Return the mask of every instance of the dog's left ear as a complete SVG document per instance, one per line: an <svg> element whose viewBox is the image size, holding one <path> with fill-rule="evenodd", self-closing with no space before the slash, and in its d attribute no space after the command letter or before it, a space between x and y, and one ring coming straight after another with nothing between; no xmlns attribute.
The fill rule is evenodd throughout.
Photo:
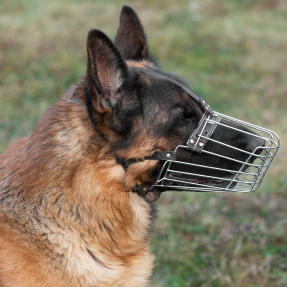
<svg viewBox="0 0 287 287"><path fill-rule="evenodd" d="M147 41L142 24L141 24L140 20L135 12L131 7L127 6L123 6L121 13L120 20L120 25L114 42L117 47L123 56L127 60L139 60L148 59L149 57Z"/></svg>
<svg viewBox="0 0 287 287"><path fill-rule="evenodd" d="M109 38L101 31L94 29L89 31L87 42L88 63L87 64L87 81L85 95L86 103L91 119L95 116L95 111L102 113L111 109L115 105L118 100L119 89L128 77L128 70L125 62L120 53Z"/></svg>

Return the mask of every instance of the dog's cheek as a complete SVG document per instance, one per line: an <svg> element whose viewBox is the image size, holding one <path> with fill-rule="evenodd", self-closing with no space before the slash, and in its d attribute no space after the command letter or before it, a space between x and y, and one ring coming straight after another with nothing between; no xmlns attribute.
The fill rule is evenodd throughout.
<svg viewBox="0 0 287 287"><path fill-rule="evenodd" d="M150 181L151 175L151 171L157 167L158 161L148 160L147 161L134 164L130 166L129 167L125 174L124 178L124 182L126 186L130 189L136 186L139 186L145 183Z"/></svg>
<svg viewBox="0 0 287 287"><path fill-rule="evenodd" d="M111 124L110 122L109 128L118 133L118 134L125 135L129 133L132 127L132 122L131 118L129 118L123 115L118 115L120 116L113 115L111 119Z"/></svg>

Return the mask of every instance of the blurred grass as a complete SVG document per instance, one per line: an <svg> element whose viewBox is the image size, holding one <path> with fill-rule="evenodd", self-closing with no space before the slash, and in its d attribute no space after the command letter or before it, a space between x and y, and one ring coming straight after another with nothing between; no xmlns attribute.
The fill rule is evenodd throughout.
<svg viewBox="0 0 287 287"><path fill-rule="evenodd" d="M255 287L276 286L287 286L287 239L287 195L278 191L286 191L286 176L287 148L284 144L287 136L286 92L287 88L287 38L286 34L287 18L287 3L283 0L184 0L176 1L167 0L109 1L99 0L95 1L65 0L57 1L13 0L15 1L0 1L0 153L16 139L29 134L44 111L84 74L86 59L86 37L89 29L97 27L113 39L117 29L122 4L129 4L137 11L148 35L150 50L165 70L178 74L186 79L194 90L206 99L215 110L272 129L278 133L283 143L258 192L254 194L195 194L179 193L163 195L158 205L159 213L153 235L152 248L157 257L156 266L152 280L154 286L203 286L251 286Z"/></svg>

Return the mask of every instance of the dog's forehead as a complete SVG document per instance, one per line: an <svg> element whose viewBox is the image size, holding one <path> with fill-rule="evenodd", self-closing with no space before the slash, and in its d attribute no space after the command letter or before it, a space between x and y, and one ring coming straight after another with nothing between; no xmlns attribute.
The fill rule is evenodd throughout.
<svg viewBox="0 0 287 287"><path fill-rule="evenodd" d="M172 121L176 118L180 117L184 115L188 105L192 105L193 104L191 100L187 94L179 88L173 85L162 80L160 80L151 84L144 98L143 110L143 114L144 122L148 123L154 129L161 129L162 126L166 126L170 127Z"/></svg>
<svg viewBox="0 0 287 287"><path fill-rule="evenodd" d="M191 105L194 103L193 102L188 94L175 84L165 79L157 77L153 75L145 74L145 76L148 80L148 84L146 92L144 97L144 101L148 104L161 107L167 109L174 107L178 107L182 106Z"/></svg>
<svg viewBox="0 0 287 287"><path fill-rule="evenodd" d="M179 96L183 96L185 97L184 93L178 93L182 90L181 88L167 79L170 78L171 80L175 80L181 84L189 88L187 82L176 75L173 75L165 73L161 70L154 64L146 61L136 62L127 61L128 66L131 74L137 74L140 80L140 84L148 89L147 95L157 93L160 97L164 92L168 96L175 93ZM161 77L162 74L165 78Z"/></svg>
<svg viewBox="0 0 287 287"><path fill-rule="evenodd" d="M159 69L159 67L152 63L146 62L127 62L131 73L137 74L139 81L137 82L140 84L136 86L140 92L140 96L142 104L142 108L143 116L148 122L153 121L160 122L168 117L176 116L180 113L182 113L190 107L194 107L198 105L180 86L186 86L189 90L189 87L186 81L175 75L166 73ZM177 81L179 85L176 84Z"/></svg>

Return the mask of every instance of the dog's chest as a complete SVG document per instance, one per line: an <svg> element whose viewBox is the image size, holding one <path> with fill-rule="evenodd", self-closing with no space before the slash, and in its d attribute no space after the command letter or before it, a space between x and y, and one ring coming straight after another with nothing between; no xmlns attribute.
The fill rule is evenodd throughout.
<svg viewBox="0 0 287 287"><path fill-rule="evenodd" d="M148 231L151 221L149 205L141 198L137 195L133 194L130 199L133 211L130 215L133 219L133 226L121 231L124 222L118 222L114 221L113 224L118 226L116 233L123 234L119 237L113 237L113 234L109 234L95 225L91 226L91 230L88 232L79 231L76 227L67 228L54 224L42 222L37 228L39 233L45 234L49 245L50 254L47 257L49 267L49 274L58 274L60 282L62 277L71 286L121 286L122 282L130 281L132 286L145 286L143 282L146 282L152 268L153 257L149 251L149 243L147 239ZM116 241L114 246L111 243L112 241ZM103 222L103 227L108 222ZM142 269L137 267L142 264Z"/></svg>

